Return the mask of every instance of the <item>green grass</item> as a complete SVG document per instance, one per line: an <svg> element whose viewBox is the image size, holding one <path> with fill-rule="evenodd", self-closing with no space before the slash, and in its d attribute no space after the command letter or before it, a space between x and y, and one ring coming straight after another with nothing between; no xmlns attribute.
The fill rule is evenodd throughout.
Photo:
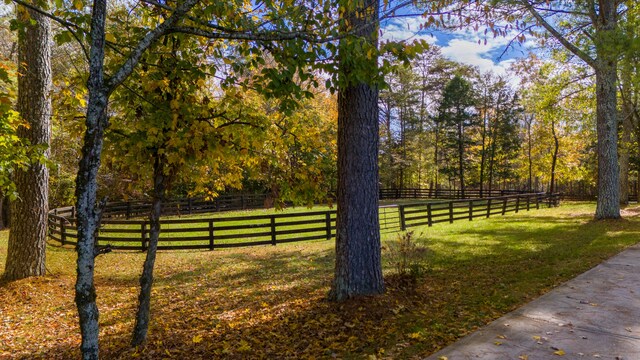
<svg viewBox="0 0 640 360"><path fill-rule="evenodd" d="M188 359L233 358L363 358L374 354L380 358L419 358L431 353L498 317L533 299L638 241L640 233L640 218L632 212L622 221L591 221L595 204L564 204L558 208L536 210L487 219L442 224L414 229L416 240L432 249L428 273L412 288L401 287L385 261L387 291L384 295L336 304L325 300L334 267L333 240L223 250L162 252L158 254L149 343L144 349L131 350L127 345L133 322L138 278L145 255L137 252L113 253L97 257L96 280L101 318L101 343L103 358L126 359L136 356L149 359L165 358ZM73 295L75 255L71 249L48 246L48 276L0 285L0 358L77 358L79 338ZM0 233L0 266L4 265L8 232ZM395 239L397 233L383 232L384 244Z"/></svg>

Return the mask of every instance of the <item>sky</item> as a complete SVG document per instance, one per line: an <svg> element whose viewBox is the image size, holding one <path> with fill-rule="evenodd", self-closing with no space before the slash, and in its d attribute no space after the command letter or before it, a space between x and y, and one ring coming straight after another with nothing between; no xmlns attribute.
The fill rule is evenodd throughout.
<svg viewBox="0 0 640 360"><path fill-rule="evenodd" d="M462 63L478 67L481 72L493 71L494 73L502 75L506 73L509 67L517 58L526 57L529 51L526 46L516 43L504 52L512 37L494 37L490 34L487 35L487 42L485 46L484 42L485 38L484 31L478 32L471 30L459 30L448 32L429 30L419 31L420 23L425 21L419 17L411 18L395 18L382 25L382 38L397 41L422 39L441 48L442 54L449 59ZM482 41L478 45L478 40Z"/></svg>

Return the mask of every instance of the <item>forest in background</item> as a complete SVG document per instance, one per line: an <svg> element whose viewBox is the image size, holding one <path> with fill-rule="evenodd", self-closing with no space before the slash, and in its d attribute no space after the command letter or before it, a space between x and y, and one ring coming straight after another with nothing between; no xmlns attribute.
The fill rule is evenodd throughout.
<svg viewBox="0 0 640 360"><path fill-rule="evenodd" d="M431 188L460 189L461 162L464 185L469 188L551 191L552 176L556 186L578 181L591 187L597 182L594 78L587 68L578 63L564 50L535 48L529 56L517 60L507 74L483 73L477 68L444 58L435 44L409 62L392 62L380 95L380 187L385 188ZM193 157L198 165L183 168L170 191L173 197L199 196L214 197L222 193L245 192L272 194L274 201L292 201L298 204L327 203L336 186L336 96L327 89L315 89L290 113L280 112L278 99L268 99L246 86L222 87L223 76L207 77L207 67L232 68L231 60L199 59L202 44L190 42L192 53L171 51L171 44L159 46L148 56L155 66L144 66L116 92L110 108L112 126L107 134L104 164L99 177L100 189L107 189L112 201L149 198L152 160L148 149L160 143L166 142L175 158ZM53 100L50 203L52 207L72 204L83 129L82 119L87 95L84 86L88 70L80 49L70 41L53 46ZM9 30L11 16L4 16L1 25L0 63L3 103L9 106L16 99L15 33ZM630 157L627 173L630 181L637 180L639 126L637 112L629 111L623 115L632 126L620 126ZM625 75L619 97L634 108L637 104L637 73L633 68L631 76ZM163 121L170 127L173 114L188 115L199 120L175 133L162 133ZM172 78L171 72L179 61L190 64L181 75L181 79ZM210 136L216 137L218 144L201 149ZM4 167L4 179L11 167Z"/></svg>

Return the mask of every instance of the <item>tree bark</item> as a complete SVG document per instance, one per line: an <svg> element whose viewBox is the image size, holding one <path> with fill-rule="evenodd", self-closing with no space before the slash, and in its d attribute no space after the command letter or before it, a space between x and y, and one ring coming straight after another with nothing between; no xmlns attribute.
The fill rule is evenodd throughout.
<svg viewBox="0 0 640 360"><path fill-rule="evenodd" d="M18 92L17 108L21 116L30 127L19 127L18 134L21 138L28 139L31 145L42 145L46 147L44 154L45 159L49 156L49 146L51 135L51 98L50 94L52 85L50 40L51 34L50 19L39 13L18 5L17 10L19 19L26 23L25 28L19 32L18 59L19 63ZM48 189L49 173L45 163L34 161L24 170L18 168L14 169L14 178L19 198L11 203L11 219L12 229L9 236L8 249L4 277L9 280L15 280L32 276L41 276L45 274L46 242L48 203Z"/></svg>
<svg viewBox="0 0 640 360"><path fill-rule="evenodd" d="M596 70L597 123L598 177L598 198L595 217L599 219L613 219L620 218L620 198L619 169L617 153L617 114L616 65L615 59L610 60L600 59Z"/></svg>
<svg viewBox="0 0 640 360"><path fill-rule="evenodd" d="M151 291L153 283L153 273L157 250L160 230L160 219L165 191L165 177L163 173L164 163L161 155L156 153L154 163L154 194L151 214L150 215L150 238L142 274L140 278L140 293L138 299L138 306L132 340L132 346L137 346L143 344L146 340L148 331L150 312Z"/></svg>
<svg viewBox="0 0 640 360"><path fill-rule="evenodd" d="M632 80L632 66L629 60L625 59L621 66L620 85L622 96L622 125L621 136L619 142L620 187L620 205L629 205L629 175L630 165L631 135L634 130L634 126L633 122L634 116L634 110L633 105L630 100L632 96L631 84Z"/></svg>
<svg viewBox="0 0 640 360"><path fill-rule="evenodd" d="M100 164L100 157L103 144L104 131L107 125L108 92L104 80L104 52L105 38L106 0L94 0L91 27L91 45L89 69L90 73L87 85L89 97L86 120L86 127L82 155L76 180L76 199L78 237L77 254L77 277L75 287L76 292L75 301L78 309L82 340L81 345L82 359L87 360L97 360L99 356L99 345L98 341L99 329L99 313L96 303L96 293L94 281L95 251L95 236L99 228L99 215L96 207L97 185L97 174Z"/></svg>
<svg viewBox="0 0 640 360"><path fill-rule="evenodd" d="M338 171L336 237L336 259L335 276L329 296L332 300L341 301L358 296L379 294L384 291L381 261L381 250L378 211L378 87L355 79L353 69L347 64L351 62L358 64L361 60L374 79L377 77L377 58L369 59L361 54L345 51L343 46L340 66L346 80L345 85L338 90ZM371 24L358 31L369 43L377 46L377 37L378 1L366 0L348 13L352 26L357 27L366 24ZM353 56L358 57L358 61L353 61Z"/></svg>

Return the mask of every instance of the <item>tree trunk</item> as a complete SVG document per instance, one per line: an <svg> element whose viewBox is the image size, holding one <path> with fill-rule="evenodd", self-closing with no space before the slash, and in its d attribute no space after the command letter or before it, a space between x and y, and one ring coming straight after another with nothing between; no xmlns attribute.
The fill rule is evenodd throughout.
<svg viewBox="0 0 640 360"><path fill-rule="evenodd" d="M532 193L532 149L531 128L533 119L532 115L527 121L526 119L527 132L528 148L527 152L528 166L528 191ZM537 192L537 187L536 190Z"/></svg>
<svg viewBox="0 0 640 360"><path fill-rule="evenodd" d="M439 129L437 125L436 126L435 131L434 152L434 163L435 167L434 178L435 189L438 190L439 172L438 150L439 146L438 147L439 139Z"/></svg>
<svg viewBox="0 0 640 360"><path fill-rule="evenodd" d="M551 179L549 190L549 194L553 194L555 190L555 182L556 180L555 173L557 161L557 157L559 149L559 140L555 128L555 122L552 118L551 125L552 134L554 141L554 150L552 156Z"/></svg>
<svg viewBox="0 0 640 360"><path fill-rule="evenodd" d="M99 346L98 342L99 328L99 313L96 303L96 294L94 281L95 251L95 236L99 228L99 214L96 208L97 184L97 175L100 164L100 157L103 144L104 131L108 121L107 117L108 95L104 79L104 52L105 36L106 0L94 0L91 26L90 74L87 85L89 97L85 123L86 127L82 155L76 180L76 200L78 236L77 253L77 277L75 287L75 301L78 309L82 340L81 345L82 356L84 360L97 360L99 356Z"/></svg>
<svg viewBox="0 0 640 360"><path fill-rule="evenodd" d="M343 60L340 64L346 83L338 92L338 172L336 238L336 259L335 276L329 296L332 300L341 301L358 296L379 294L384 291L381 261L381 251L378 210L378 87L355 80L354 71L363 71L352 69L348 63L352 62L364 67L373 76L368 79L377 78L377 58L370 59L343 46L340 55L341 59L351 58L349 62ZM354 27L359 27L367 23L357 34L364 37L370 43L377 47L377 37L378 1L367 0L354 9L349 9L350 24ZM359 61L354 61L352 57L357 57Z"/></svg>
<svg viewBox="0 0 640 360"><path fill-rule="evenodd" d="M462 122L458 122L458 149L459 169L460 189L461 191L460 198L465 199L464 169L464 148L463 141L464 143L463 134L463 126Z"/></svg>
<svg viewBox="0 0 640 360"><path fill-rule="evenodd" d="M596 69L597 127L598 175L598 197L595 218L600 219L613 219L620 218L620 201L619 170L617 154L617 118L616 63L615 59L607 61L606 59L598 59L598 65Z"/></svg>
<svg viewBox="0 0 640 360"><path fill-rule="evenodd" d="M151 292L153 281L153 273L157 250L160 227L160 219L165 191L165 177L163 173L164 163L160 155L156 153L154 167L154 195L152 209L150 216L150 238L142 274L140 278L140 293L138 299L138 306L132 340L132 346L137 346L142 344L146 341L149 323Z"/></svg>
<svg viewBox="0 0 640 360"><path fill-rule="evenodd" d="M486 144L487 122L487 116L488 112L487 109L486 96L487 96L485 92L483 112L483 122L481 136L481 152L479 184L479 194L480 198L483 198L484 176L485 171L486 149Z"/></svg>
<svg viewBox="0 0 640 360"><path fill-rule="evenodd" d="M18 5L17 10L19 19L26 23L24 30L19 32L18 59L19 63L18 92L17 108L21 116L30 126L18 128L18 134L21 138L28 139L31 145L43 145L47 148L44 155L47 159L49 155L49 146L51 134L51 99L50 94L52 86L50 36L50 19L41 14ZM41 276L45 274L45 259L48 205L48 188L49 174L46 164L34 161L26 170L14 168L14 178L19 198L11 203L12 228L9 238L4 277L9 280L14 280L34 276Z"/></svg>
<svg viewBox="0 0 640 360"><path fill-rule="evenodd" d="M626 58L621 67L621 73L620 77L622 98L622 130L619 145L620 184L620 205L629 205L629 176L630 164L631 136L634 129L633 119L634 117L634 108L631 102L632 92L631 88L632 76L632 66Z"/></svg>

